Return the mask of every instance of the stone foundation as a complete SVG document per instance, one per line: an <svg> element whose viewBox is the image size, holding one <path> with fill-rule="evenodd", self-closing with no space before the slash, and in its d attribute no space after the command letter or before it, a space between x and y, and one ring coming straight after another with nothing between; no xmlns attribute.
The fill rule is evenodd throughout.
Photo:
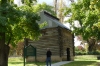
<svg viewBox="0 0 100 66"><path fill-rule="evenodd" d="M51 60L54 61L58 62L59 61L67 61L67 57L65 56L59 57L61 56L51 56ZM36 59L36 61L41 62L45 62L46 60L46 56L37 56ZM26 62L34 62L35 61L35 57L30 57L32 56L28 57L27 56ZM74 57L71 57L71 61L74 61Z"/></svg>
<svg viewBox="0 0 100 66"><path fill-rule="evenodd" d="M45 62L46 60L46 56L38 56L40 57L36 57L36 61L41 62ZM52 56L51 59L53 61L62 61L62 58L58 56ZM35 61L35 57L29 56L31 57L27 57L26 62L34 62Z"/></svg>

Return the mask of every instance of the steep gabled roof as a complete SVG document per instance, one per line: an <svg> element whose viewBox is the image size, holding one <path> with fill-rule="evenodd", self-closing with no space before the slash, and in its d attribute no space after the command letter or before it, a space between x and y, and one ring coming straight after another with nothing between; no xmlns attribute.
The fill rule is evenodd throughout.
<svg viewBox="0 0 100 66"><path fill-rule="evenodd" d="M45 11L42 11L41 14L43 15L40 15L42 20L45 19L43 20L48 22L49 21L47 20L51 20L53 24L52 23L52 27L58 27L59 26L66 29L71 31L71 30L60 22L58 18ZM48 23L48 24L49 24L50 23ZM47 27L46 26L46 28L47 28Z"/></svg>
<svg viewBox="0 0 100 66"><path fill-rule="evenodd" d="M56 17L52 15L45 11L43 11L45 15L53 19L55 19L59 21L60 20Z"/></svg>

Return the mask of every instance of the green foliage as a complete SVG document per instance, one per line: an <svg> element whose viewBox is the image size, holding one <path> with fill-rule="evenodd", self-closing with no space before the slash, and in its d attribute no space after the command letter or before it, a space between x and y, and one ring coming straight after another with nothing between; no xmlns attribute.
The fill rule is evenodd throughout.
<svg viewBox="0 0 100 66"><path fill-rule="evenodd" d="M31 7L28 6L24 7L16 7L15 5L11 5L7 4L3 6L0 6L0 32L5 32L6 34L5 39L6 37L6 44L10 43L8 42L11 41L11 44L15 45L16 43L17 42L22 39L26 37L28 38L37 39L39 35L39 25L35 22L41 18L37 15L39 14L34 13L31 8Z"/></svg>
<svg viewBox="0 0 100 66"><path fill-rule="evenodd" d="M9 44L13 44L11 45L16 46L17 42L21 40L23 40L23 38L29 38L34 40L38 39L38 37L40 34L40 28L38 28L42 25L38 25L37 22L38 21L40 20L40 16L39 15L40 11L45 10L53 14L54 16L54 11L52 9L53 7L46 4L47 3L32 5L34 4L28 5L27 4L22 6L18 7L17 6L13 4L8 4L11 2L13 2L13 0L9 0L9 2L7 3L2 4L2 6L0 6L0 32L4 32L5 33L5 37L6 41L5 43L8 45ZM27 0L31 3L30 1L33 1L31 0ZM25 1L26 3L26 0Z"/></svg>
<svg viewBox="0 0 100 66"><path fill-rule="evenodd" d="M89 55L100 55L100 51L93 51L91 52L86 53Z"/></svg>
<svg viewBox="0 0 100 66"><path fill-rule="evenodd" d="M21 2L28 5L29 4L35 2L33 1L37 2L37 0L21 0Z"/></svg>
<svg viewBox="0 0 100 66"><path fill-rule="evenodd" d="M75 55L87 55L87 52L83 51L75 51Z"/></svg>
<svg viewBox="0 0 100 66"><path fill-rule="evenodd" d="M54 11L53 10L53 6L48 5L44 2L41 4L37 4L33 6L33 11L36 13L44 10L55 16L56 15Z"/></svg>
<svg viewBox="0 0 100 66"><path fill-rule="evenodd" d="M75 55L86 55L87 54L86 49L83 48L79 49L79 47L75 47Z"/></svg>
<svg viewBox="0 0 100 66"><path fill-rule="evenodd" d="M75 55L100 55L100 51L98 51L86 52L85 48L84 50L79 50L76 46L75 48Z"/></svg>
<svg viewBox="0 0 100 66"><path fill-rule="evenodd" d="M83 39L87 40L88 39L92 37L97 38L95 39L100 39L99 35L100 33L100 29L99 31L100 25L99 27L100 21L100 15L99 17L100 9L99 11L100 8L96 8L99 6L95 6L100 2L98 1L95 2L97 3L93 2L96 0L91 1L93 0L78 0L78 2L76 2L72 3L71 8L66 7L68 8L67 9L65 15L68 15L70 12L72 15L70 19L69 18L69 23L73 26L71 26L74 30L73 29L73 33L75 33L75 35L82 35ZM80 27L75 26L75 23L73 22L78 21L76 22L80 24L79 25ZM89 6L94 5L93 8ZM91 4L91 2L95 3L96 4Z"/></svg>

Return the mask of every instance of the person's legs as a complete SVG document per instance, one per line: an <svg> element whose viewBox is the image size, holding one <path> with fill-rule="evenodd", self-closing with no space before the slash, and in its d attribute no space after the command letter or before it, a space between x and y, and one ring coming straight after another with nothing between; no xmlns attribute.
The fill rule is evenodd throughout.
<svg viewBox="0 0 100 66"><path fill-rule="evenodd" d="M51 66L51 57L50 59L50 66Z"/></svg>
<svg viewBox="0 0 100 66"><path fill-rule="evenodd" d="M51 66L51 58L49 56L48 60L50 65Z"/></svg>
<svg viewBox="0 0 100 66"><path fill-rule="evenodd" d="M49 59L47 57L46 61L46 65L48 66L48 63Z"/></svg>

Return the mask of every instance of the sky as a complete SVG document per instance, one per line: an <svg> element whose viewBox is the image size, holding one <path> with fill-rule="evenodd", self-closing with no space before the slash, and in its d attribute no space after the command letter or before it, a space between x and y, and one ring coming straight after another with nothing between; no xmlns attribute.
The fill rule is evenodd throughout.
<svg viewBox="0 0 100 66"><path fill-rule="evenodd" d="M39 4L40 3L46 2L48 4L52 4L53 2L53 0L37 0ZM21 5L21 0L14 0L14 3L19 5L20 3Z"/></svg>
<svg viewBox="0 0 100 66"><path fill-rule="evenodd" d="M37 0L39 4L40 3L43 3L44 2L48 4L49 5L53 5L53 1L55 0ZM22 0L14 0L14 3L18 5L19 6L22 4L21 1ZM68 0L63 0L66 4L67 5L69 6L71 2Z"/></svg>
<svg viewBox="0 0 100 66"><path fill-rule="evenodd" d="M22 5L21 0L14 0L14 3L18 5L16 6L21 6Z"/></svg>
<svg viewBox="0 0 100 66"><path fill-rule="evenodd" d="M53 0L37 0L39 4L40 3L46 2L46 3L51 5L52 3L53 5Z"/></svg>
<svg viewBox="0 0 100 66"><path fill-rule="evenodd" d="M45 2L50 5L53 5L53 0L36 0L39 2L37 3L41 3ZM22 5L21 0L14 0L14 3L18 5L18 6Z"/></svg>
<svg viewBox="0 0 100 66"><path fill-rule="evenodd" d="M39 4L40 3L41 3L45 2L50 5L53 5L53 1L55 0L37 0ZM67 5L69 6L71 2L68 0L63 0L66 4Z"/></svg>
<svg viewBox="0 0 100 66"><path fill-rule="evenodd" d="M50 5L53 5L53 1L55 0L37 0L39 4L40 3L41 3L45 2ZM63 0L64 2L64 4L65 2L67 6L70 6L71 3L70 0ZM76 2L77 2L77 0L73 0Z"/></svg>

